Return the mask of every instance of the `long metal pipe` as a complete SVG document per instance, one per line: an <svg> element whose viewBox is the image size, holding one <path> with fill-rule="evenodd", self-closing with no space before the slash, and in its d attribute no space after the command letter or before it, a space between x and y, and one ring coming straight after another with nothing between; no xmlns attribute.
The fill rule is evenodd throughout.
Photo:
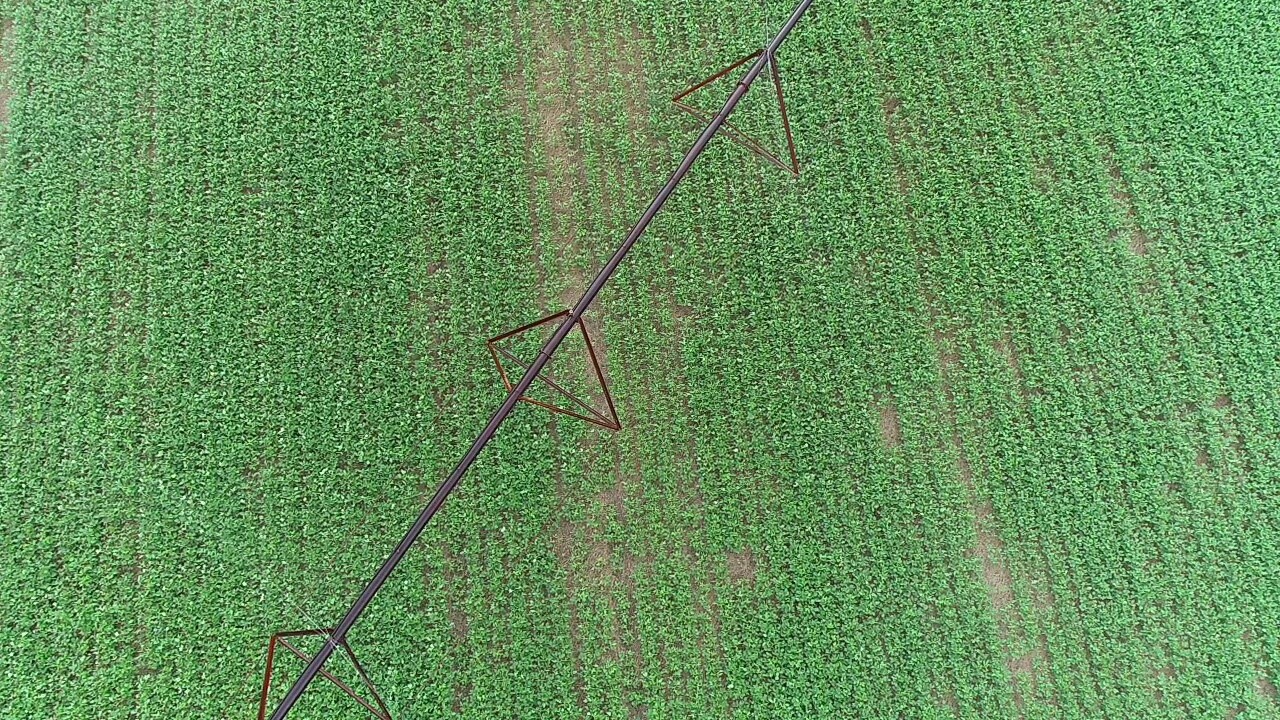
<svg viewBox="0 0 1280 720"><path fill-rule="evenodd" d="M357 621L395 568L416 541L437 512L571 330L576 319L584 313L713 137L814 0L802 0L778 33L736 87L720 111L697 139L680 164L644 212L626 238L572 309L570 314L546 343L452 472L440 485L429 503L292 686L270 720L283 720L324 664Z"/></svg>

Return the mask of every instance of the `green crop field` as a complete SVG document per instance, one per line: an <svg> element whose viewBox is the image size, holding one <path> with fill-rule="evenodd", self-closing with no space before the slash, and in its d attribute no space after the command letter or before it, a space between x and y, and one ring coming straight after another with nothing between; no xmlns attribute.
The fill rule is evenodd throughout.
<svg viewBox="0 0 1280 720"><path fill-rule="evenodd" d="M1280 12L1269 2L1117 0L818 0L778 55L802 170L797 180L723 138L713 142L587 316L624 428L616 433L520 405L349 637L352 649L397 720L436 718L1280 718ZM791 11L789 0L750 3L372 0L0 0L0 718L256 718L271 634L334 624L505 395L484 340L573 303L698 135L700 122L670 105L672 96L764 43ZM331 683L318 678L290 718L370 718ZM781 150L773 91L760 82L734 118ZM271 698L278 700L302 663L278 652ZM736 77L693 98L716 108ZM332 672L359 685L342 653Z"/></svg>

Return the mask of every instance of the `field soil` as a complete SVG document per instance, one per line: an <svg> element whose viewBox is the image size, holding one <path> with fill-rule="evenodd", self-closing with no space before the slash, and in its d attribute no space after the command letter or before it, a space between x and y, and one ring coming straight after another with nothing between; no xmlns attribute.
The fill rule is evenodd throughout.
<svg viewBox="0 0 1280 720"><path fill-rule="evenodd" d="M723 137L713 141L584 319L622 423L616 433L521 404L351 634L351 649L395 718L1280 718L1280 224L1280 14L1260 3L1070 0L980 4L817 1L777 56L802 172L796 179ZM334 625L504 396L484 340L573 305L702 129L671 97L759 47L790 13L787 3L467 2L22 2L0 1L0 577L0 717L120 719L256 717L271 634ZM764 81L748 93L734 121L780 153L777 99ZM327 680L317 680L291 718L363 718L369 714ZM591 404L605 400L577 339L555 370ZM302 663L278 655L269 700L276 703ZM370 698L351 659L339 654L332 672Z"/></svg>

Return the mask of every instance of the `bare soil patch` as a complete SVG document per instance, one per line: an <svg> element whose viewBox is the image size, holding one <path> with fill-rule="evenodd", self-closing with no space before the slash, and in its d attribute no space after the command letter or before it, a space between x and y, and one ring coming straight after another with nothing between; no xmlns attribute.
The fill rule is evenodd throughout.
<svg viewBox="0 0 1280 720"><path fill-rule="evenodd" d="M470 697L473 687L471 683L454 685L454 694L452 706L453 713L461 714L463 711L463 705Z"/></svg>
<svg viewBox="0 0 1280 720"><path fill-rule="evenodd" d="M1015 704L1021 716L1024 712L1025 702L1023 695L1024 688L1035 693L1040 682L1040 674L1036 669L1044 666L1048 661L1046 638L1042 635L1039 639L1036 647L1024 654L1008 661L1008 666L1012 676L1014 686L1013 691Z"/></svg>
<svg viewBox="0 0 1280 720"><path fill-rule="evenodd" d="M450 606L449 611L449 617L455 639L459 643L465 643L469 635L469 622L465 613L458 606Z"/></svg>
<svg viewBox="0 0 1280 720"><path fill-rule="evenodd" d="M562 309L571 309L586 291L592 278L582 271L577 269L570 269L562 274L565 285L558 298Z"/></svg>
<svg viewBox="0 0 1280 720"><path fill-rule="evenodd" d="M1211 466L1211 459L1207 451L1203 448L1198 448L1195 462L1198 467L1207 468Z"/></svg>
<svg viewBox="0 0 1280 720"><path fill-rule="evenodd" d="M566 520L561 522L554 533L552 549L563 569L571 570L572 553L575 540L576 525Z"/></svg>
<svg viewBox="0 0 1280 720"><path fill-rule="evenodd" d="M241 469L240 473L242 478L246 480L255 480L259 479L263 471L278 464L278 458L273 457L266 454L260 454L254 461Z"/></svg>
<svg viewBox="0 0 1280 720"><path fill-rule="evenodd" d="M340 457L337 464L337 469L345 471L362 471L368 469L368 464L345 455Z"/></svg>
<svg viewBox="0 0 1280 720"><path fill-rule="evenodd" d="M1256 683L1256 687L1259 694L1274 703L1280 704L1280 693L1272 680L1265 675L1260 675Z"/></svg>
<svg viewBox="0 0 1280 720"><path fill-rule="evenodd" d="M960 714L960 708L957 696L953 690L940 691L935 689L934 693L939 706L948 710L955 715Z"/></svg>
<svg viewBox="0 0 1280 720"><path fill-rule="evenodd" d="M11 59L13 50L13 21L9 18L2 18L0 22L0 131L8 126L10 117L9 104L13 94L10 73L12 63Z"/></svg>
<svg viewBox="0 0 1280 720"><path fill-rule="evenodd" d="M1129 187L1122 170L1115 161L1113 151L1108 152L1108 173L1111 180L1111 192L1113 200L1124 210L1126 215L1131 219L1136 213Z"/></svg>
<svg viewBox="0 0 1280 720"><path fill-rule="evenodd" d="M959 364L960 359L959 355L955 350L955 332L942 330L935 327L933 331L933 342L937 359L939 374L943 379L944 385L947 381L945 376L947 372ZM947 394L950 401L951 396L949 390Z"/></svg>
<svg viewBox="0 0 1280 720"><path fill-rule="evenodd" d="M606 589L614 584L617 580L612 563L614 548L612 543L602 539L588 529L586 533L587 547L586 561L584 566L585 578Z"/></svg>
<svg viewBox="0 0 1280 720"><path fill-rule="evenodd" d="M1149 238L1147 232L1140 228L1135 228L1131 235L1129 247L1131 251L1140 256L1146 256L1148 253L1148 244Z"/></svg>
<svg viewBox="0 0 1280 720"><path fill-rule="evenodd" d="M465 594L468 581L468 571L466 558L455 553L447 543L442 550L446 591L446 609L455 643L459 645L465 644L469 635L469 621L462 607L462 599Z"/></svg>
<svg viewBox="0 0 1280 720"><path fill-rule="evenodd" d="M859 24L864 40L869 44L874 41L874 35L872 27L868 19L864 16L859 19Z"/></svg>
<svg viewBox="0 0 1280 720"><path fill-rule="evenodd" d="M1044 647L1036 647L1030 651L1012 660L1009 664L1010 670L1018 674L1026 675L1032 673L1037 663L1045 662L1046 654Z"/></svg>
<svg viewBox="0 0 1280 720"><path fill-rule="evenodd" d="M1033 174L1033 185L1041 194L1050 194L1059 182L1056 166L1052 158L1048 156L1042 156L1034 163Z"/></svg>
<svg viewBox="0 0 1280 720"><path fill-rule="evenodd" d="M739 551L730 551L726 556L730 582L737 582L755 585L757 569L757 563L752 547L746 547Z"/></svg>
<svg viewBox="0 0 1280 720"><path fill-rule="evenodd" d="M570 210L577 178L582 169L580 151L570 145L568 137L572 121L578 116L577 103L572 84L572 61L575 38L565 30L555 28L534 9L532 26L534 41L531 69L534 92L525 98L525 111L535 135L529 140L540 141L547 163L542 169L548 179L552 181L551 194L553 218Z"/></svg>
<svg viewBox="0 0 1280 720"><path fill-rule="evenodd" d="M1148 232L1138 224L1136 207L1134 202L1131 184L1116 161L1114 145L1106 143L1106 159L1112 199L1123 211L1129 231L1128 249L1137 256L1148 256L1150 238Z"/></svg>
<svg viewBox="0 0 1280 720"><path fill-rule="evenodd" d="M895 96L886 96L882 102L882 111L886 124L890 123L901 108L903 103L901 99Z"/></svg>
<svg viewBox="0 0 1280 720"><path fill-rule="evenodd" d="M568 260L553 271L557 274L567 272L565 268L590 257L589 248L579 248L578 215L597 216L607 228L615 223L614 213L628 205L629 178L638 171L618 159L613 163L608 156L594 177L588 175L586 159L594 128L623 122L633 146L651 146L649 95L644 65L648 44L640 30L622 17L605 38L577 31L571 26L557 25L538 3L530 8L530 43L525 60L525 75L509 78L508 92L515 110L526 118L525 158L530 171L530 212L536 252L542 259L543 241L551 243L556 256ZM583 277L566 277L566 289L558 299L568 307L587 286ZM544 187L550 207L539 208ZM516 25L526 20L516 16ZM542 163L536 160L540 148Z"/></svg>
<svg viewBox="0 0 1280 720"><path fill-rule="evenodd" d="M1008 606L1013 600L1013 582L1011 574L1002 561L1004 545L995 529L994 511L990 501L984 499L975 506L975 527L978 541L976 552L982 563L983 579L993 607L998 611Z"/></svg>
<svg viewBox="0 0 1280 720"><path fill-rule="evenodd" d="M625 500L626 492L623 480L619 478L615 485L598 494L596 498L600 505L612 509L613 519L620 523L626 523L626 515Z"/></svg>
<svg viewBox="0 0 1280 720"><path fill-rule="evenodd" d="M1047 611L1053 610L1056 606L1057 602L1057 598L1056 594L1051 587L1046 585L1032 588L1032 600L1037 609Z"/></svg>
<svg viewBox="0 0 1280 720"><path fill-rule="evenodd" d="M902 443L902 432L900 416L895 403L891 400L878 401L879 423L881 438L889 449L900 447Z"/></svg>
<svg viewBox="0 0 1280 720"><path fill-rule="evenodd" d="M1016 640L1010 621L1019 617L1015 606L1014 577L1005 561L1006 551L1004 542L1000 535L992 501L979 496L973 477L972 467L966 455L958 429L953 429L953 442L956 446L960 479L967 491L974 517L973 525L976 538L974 553L980 561L981 578L996 621L1000 639L1007 644ZM1005 661L1011 677L1014 700L1020 714L1024 711L1023 688L1037 688L1049 663L1047 637L1041 633L1032 649L1020 655L1006 655ZM1037 608L1050 612L1058 600L1052 590L1047 586L1039 590L1033 589L1033 601Z"/></svg>
<svg viewBox="0 0 1280 720"><path fill-rule="evenodd" d="M576 525L566 520L559 524L552 538L552 548L562 569L566 572L565 590L568 599L569 619L569 630L575 673L574 693L579 708L585 712L587 705L583 667L583 645L580 619L576 604L573 599L577 587L576 576L573 567L573 551L577 529Z"/></svg>
<svg viewBox="0 0 1280 720"><path fill-rule="evenodd" d="M882 114L888 136L889 142L896 145L900 141L902 133L899 127L899 113L903 105L903 101L898 97L891 95L886 95L882 101Z"/></svg>
<svg viewBox="0 0 1280 720"><path fill-rule="evenodd" d="M1010 331L1005 331L1004 335L993 343L993 349L1005 358L1012 370L1018 391L1025 401L1043 394L1043 390L1029 385L1024 373L1022 357L1014 341Z"/></svg>
<svg viewBox="0 0 1280 720"><path fill-rule="evenodd" d="M895 177L899 194L906 196L910 194L912 189L912 183L909 175L905 167L902 163L895 163L894 169L895 171Z"/></svg>

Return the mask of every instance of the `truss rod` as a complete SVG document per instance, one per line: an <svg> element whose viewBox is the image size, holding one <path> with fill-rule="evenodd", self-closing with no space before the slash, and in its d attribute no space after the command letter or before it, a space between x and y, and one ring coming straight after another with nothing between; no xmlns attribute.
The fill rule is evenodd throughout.
<svg viewBox="0 0 1280 720"><path fill-rule="evenodd" d="M582 316L702 152L814 0L801 0L786 22L739 82L722 108L702 132L677 168L646 209L631 231L539 353L499 407L453 471L441 484L428 504L297 679L270 719L283 720L339 644L343 641L377 593L454 489L573 327L576 319Z"/></svg>

